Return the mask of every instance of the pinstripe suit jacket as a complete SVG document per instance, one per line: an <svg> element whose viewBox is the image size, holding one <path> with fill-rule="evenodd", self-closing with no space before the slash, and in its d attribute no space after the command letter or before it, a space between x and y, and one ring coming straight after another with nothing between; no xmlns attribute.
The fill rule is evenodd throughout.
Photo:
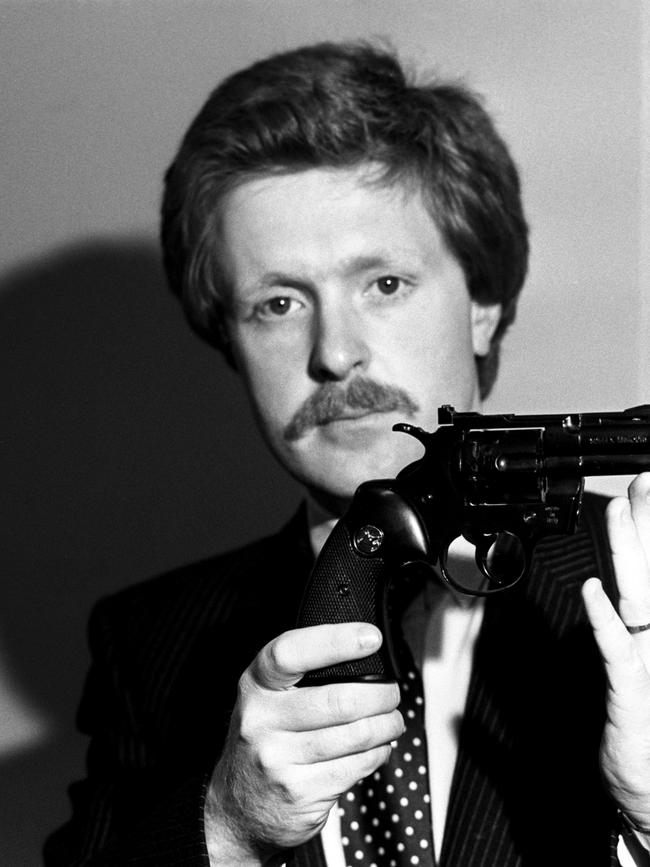
<svg viewBox="0 0 650 867"><path fill-rule="evenodd" d="M208 866L202 827L202 807L206 780L220 752L240 673L268 640L294 624L304 582L312 565L303 517L300 513L281 533L235 552L210 559L127 589L99 603L91 615L89 633L93 661L78 714L79 729L90 735L87 778L70 786L73 818L46 841L46 867L93 865ZM538 547L531 575L514 589L489 599L477 644L465 715L459 723L459 750L441 856L441 867L537 867L617 865L615 812L602 787L598 766L598 748L604 715L602 668L580 603L579 588L585 577L599 573L610 583L611 569L602 542L602 498L586 497L582 530L575 536L547 539ZM318 838L292 853L292 867L325 867Z"/></svg>

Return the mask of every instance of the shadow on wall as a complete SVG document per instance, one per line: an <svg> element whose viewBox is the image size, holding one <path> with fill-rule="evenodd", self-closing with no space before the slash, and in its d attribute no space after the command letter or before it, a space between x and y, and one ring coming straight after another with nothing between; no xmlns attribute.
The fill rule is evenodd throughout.
<svg viewBox="0 0 650 867"><path fill-rule="evenodd" d="M74 716L88 663L85 629L90 607L98 597L127 584L273 531L294 511L300 493L268 455L255 430L236 379L219 356L191 333L176 302L165 288L156 245L151 240L108 239L71 246L0 278L0 375L3 410L0 436L3 545L0 599L0 852L6 867L38 866L43 837L69 817L66 786L82 774L86 741L74 730Z"/></svg>

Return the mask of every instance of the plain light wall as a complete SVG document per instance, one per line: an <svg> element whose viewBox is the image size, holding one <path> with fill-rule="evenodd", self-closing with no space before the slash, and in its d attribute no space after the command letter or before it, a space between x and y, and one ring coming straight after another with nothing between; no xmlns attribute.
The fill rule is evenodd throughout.
<svg viewBox="0 0 650 867"><path fill-rule="evenodd" d="M4 439L6 552L4 603L0 629L0 861L14 867L37 865L42 836L68 816L65 785L82 771L85 740L73 732L73 717L88 660L83 630L89 607L100 594L271 530L295 507L297 491L268 459L249 423L236 383L213 353L193 339L162 285L155 244L161 176L189 122L219 78L261 56L313 40L387 36L404 57L445 76L461 77L483 94L520 167L532 236L531 267L515 326L505 340L500 377L487 409L523 412L615 410L650 400L649 96L650 12L644 0L226 0L55 0L0 2L1 119L0 302L3 402L13 410Z"/></svg>

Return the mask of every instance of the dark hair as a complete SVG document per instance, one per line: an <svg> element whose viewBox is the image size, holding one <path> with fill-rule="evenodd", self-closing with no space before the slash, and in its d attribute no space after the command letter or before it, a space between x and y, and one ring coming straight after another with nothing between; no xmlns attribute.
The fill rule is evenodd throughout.
<svg viewBox="0 0 650 867"><path fill-rule="evenodd" d="M477 359L481 395L488 395L496 376L500 339L515 317L517 298L527 272L528 230L522 207L518 174L507 148L482 105L482 98L460 83L422 81L406 74L392 50L363 42L319 43L272 56L226 78L211 94L189 128L165 177L161 232L165 270L172 290L181 300L189 322L201 336L230 355L223 321L228 281L219 260L220 205L226 193L255 176L292 172L315 167L350 168L369 161L380 165L379 183L407 182L418 189L447 246L462 267L471 297L482 303L502 303L503 313L487 357Z"/></svg>

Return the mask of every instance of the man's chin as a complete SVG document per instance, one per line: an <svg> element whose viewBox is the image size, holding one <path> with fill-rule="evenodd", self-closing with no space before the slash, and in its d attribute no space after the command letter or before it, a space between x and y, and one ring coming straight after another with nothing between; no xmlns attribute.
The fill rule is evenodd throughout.
<svg viewBox="0 0 650 867"><path fill-rule="evenodd" d="M341 461L338 465L332 465L325 463L317 467L309 466L294 467L293 476L307 491L312 499L328 513L333 517L338 517L346 511L359 485L364 482L377 477L373 474L370 474L363 470L359 473L359 468L347 468Z"/></svg>
<svg viewBox="0 0 650 867"><path fill-rule="evenodd" d="M385 467L383 472L374 464L362 461L352 464L342 461L335 465L323 465L316 472L312 466L309 471L297 476L313 499L323 508L333 516L340 516L348 507L358 488L362 483L378 479L393 478L397 472Z"/></svg>
<svg viewBox="0 0 650 867"><path fill-rule="evenodd" d="M344 515L347 511L352 500L353 495L339 494L325 490L319 487L306 486L307 491L311 499L327 517L337 519Z"/></svg>

